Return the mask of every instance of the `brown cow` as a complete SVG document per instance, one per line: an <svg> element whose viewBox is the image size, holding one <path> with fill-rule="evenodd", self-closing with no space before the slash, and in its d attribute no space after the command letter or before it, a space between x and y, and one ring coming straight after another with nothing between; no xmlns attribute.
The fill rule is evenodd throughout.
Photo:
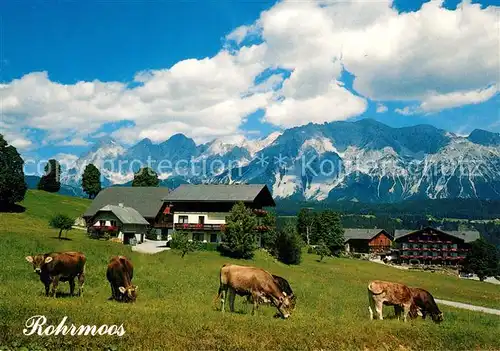
<svg viewBox="0 0 500 351"><path fill-rule="evenodd" d="M430 314L432 319L435 323L439 323L444 320L443 314L439 309L432 295L426 290L420 288L416 288L410 287L410 290L412 293L413 304L417 307L422 316L423 319L425 319L427 314Z"/></svg>
<svg viewBox="0 0 500 351"><path fill-rule="evenodd" d="M369 309L370 315L370 319L373 319L374 309L378 315L378 319L382 320L383 318L382 313L383 305L400 306L403 310L403 319L406 323L407 316L412 305L412 294L409 288L405 285L397 283L376 280L370 282L368 286Z"/></svg>
<svg viewBox="0 0 500 351"><path fill-rule="evenodd" d="M111 286L112 294L109 300L114 300L126 302L134 302L137 297L138 286L132 285L133 271L133 266L130 260L124 256L113 256L108 264L106 276Z"/></svg>
<svg viewBox="0 0 500 351"><path fill-rule="evenodd" d="M293 310L295 308L296 302L296 297L293 292L290 285L286 279L282 277L272 274L273 277L281 291L284 295L289 297L290 299L291 309ZM260 303L267 304L271 304L270 300L264 297L261 297L261 298L258 302L259 305ZM253 303L252 297L249 293L249 295L247 295L247 303Z"/></svg>
<svg viewBox="0 0 500 351"><path fill-rule="evenodd" d="M50 252L52 253L40 254L26 257L26 260L33 265L33 269L40 277L40 279L45 286L45 290L46 296L49 296L49 289L52 282L52 290L51 294L55 297L57 288L59 281L63 282L68 281L70 285L70 294L74 295L75 282L74 280L77 276L79 285L78 296L83 295L83 288L85 277L85 268L86 258L84 254L80 252Z"/></svg>
<svg viewBox="0 0 500 351"><path fill-rule="evenodd" d="M252 315L254 314L260 300L269 300L278 310L280 315L284 318L288 318L290 314L291 304L290 297L283 293L276 281L270 273L262 269L249 266L242 266L229 264L225 264L221 267L220 274L220 285L218 295L221 300L223 313L225 310L225 300L229 289L229 300L231 312L234 312L234 303L235 295L246 296L251 295L253 303Z"/></svg>

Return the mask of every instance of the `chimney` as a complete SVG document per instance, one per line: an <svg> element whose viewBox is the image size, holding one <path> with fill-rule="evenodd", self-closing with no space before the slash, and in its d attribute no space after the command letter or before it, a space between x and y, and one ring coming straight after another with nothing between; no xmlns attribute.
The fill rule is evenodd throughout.
<svg viewBox="0 0 500 351"><path fill-rule="evenodd" d="M124 204L123 203L119 203L118 206L123 208L124 206Z"/></svg>

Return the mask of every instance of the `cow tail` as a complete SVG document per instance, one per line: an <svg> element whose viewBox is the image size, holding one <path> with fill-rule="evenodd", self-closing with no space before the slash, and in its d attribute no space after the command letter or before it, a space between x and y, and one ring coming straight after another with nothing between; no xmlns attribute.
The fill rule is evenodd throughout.
<svg viewBox="0 0 500 351"><path fill-rule="evenodd" d="M383 289L377 290L373 289L372 284L371 282L368 286L368 291L374 295L379 295L383 293Z"/></svg>

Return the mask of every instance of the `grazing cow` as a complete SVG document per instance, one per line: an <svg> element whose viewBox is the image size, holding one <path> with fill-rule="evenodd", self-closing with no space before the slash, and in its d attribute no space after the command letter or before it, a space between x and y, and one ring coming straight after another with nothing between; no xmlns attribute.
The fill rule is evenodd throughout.
<svg viewBox="0 0 500 351"><path fill-rule="evenodd" d="M293 310L295 307L296 301L296 297L293 292L290 285L287 280L282 277L272 274L273 277L281 291L284 295L289 297L290 299L291 309ZM258 303L262 303L269 304L272 302L264 297L261 297ZM253 303L251 294L247 295L247 302L249 303ZM257 307L258 309L258 304Z"/></svg>
<svg viewBox="0 0 500 351"><path fill-rule="evenodd" d="M138 287L136 285L132 285L133 271L133 266L130 260L123 256L113 256L108 264L106 276L111 286L112 294L109 300L114 300L126 302L133 302L136 300Z"/></svg>
<svg viewBox="0 0 500 351"><path fill-rule="evenodd" d="M370 319L373 319L374 309L378 315L378 319L383 320L382 312L383 306L384 305L400 306L403 310L403 319L406 323L407 316L410 311L412 304L412 294L409 288L405 285L397 283L376 280L370 282L368 286L369 309L370 315Z"/></svg>
<svg viewBox="0 0 500 351"><path fill-rule="evenodd" d="M424 320L427 314L430 314L432 319L435 323L439 323L444 320L443 314L439 309L432 295L426 290L419 288L409 287L412 294L412 304L409 315L412 319L416 318L420 315ZM396 315L398 318L401 313L401 308L398 306L394 306Z"/></svg>
<svg viewBox="0 0 500 351"><path fill-rule="evenodd" d="M33 265L33 269L40 277L41 282L45 285L45 295L49 297L49 289L52 282L52 289L51 293L55 298L57 288L59 281L63 282L68 281L70 285L70 294L74 295L75 282L74 280L77 276L79 285L78 296L83 295L83 288L85 277L85 270L86 258L84 254L80 252L50 252L52 253L40 254L26 257L26 260Z"/></svg>
<svg viewBox="0 0 500 351"><path fill-rule="evenodd" d="M259 268L248 266L242 266L229 264L225 264L221 267L220 274L220 285L218 295L222 303L222 312L225 312L225 299L229 293L230 311L234 312L234 303L235 295L246 296L251 295L253 303L252 316L260 300L269 301L278 309L280 315L285 319L289 317L292 304L289 296L281 290L275 279L269 272Z"/></svg>

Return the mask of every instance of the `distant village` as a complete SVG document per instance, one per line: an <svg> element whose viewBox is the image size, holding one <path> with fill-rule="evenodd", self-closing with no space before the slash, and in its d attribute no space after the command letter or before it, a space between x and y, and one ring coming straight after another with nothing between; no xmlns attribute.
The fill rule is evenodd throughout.
<svg viewBox="0 0 500 351"><path fill-rule="evenodd" d="M267 186L258 184L212 185L197 185L185 184L173 190L160 187L112 187L104 189L98 194L83 216L88 232L96 234L110 232L123 243L134 245L143 243L147 237L152 240L170 239L173 232L181 230L187 233L190 240L216 244L221 242L226 220L233 206L238 202L242 202L259 217L265 214L267 209L272 209L276 204ZM470 243L480 238L478 231L444 231L438 228L425 227L418 230L397 230L391 233L382 228L366 229L344 228L344 254L356 257L377 258L386 263L405 265L444 266L460 266L470 249Z"/></svg>

